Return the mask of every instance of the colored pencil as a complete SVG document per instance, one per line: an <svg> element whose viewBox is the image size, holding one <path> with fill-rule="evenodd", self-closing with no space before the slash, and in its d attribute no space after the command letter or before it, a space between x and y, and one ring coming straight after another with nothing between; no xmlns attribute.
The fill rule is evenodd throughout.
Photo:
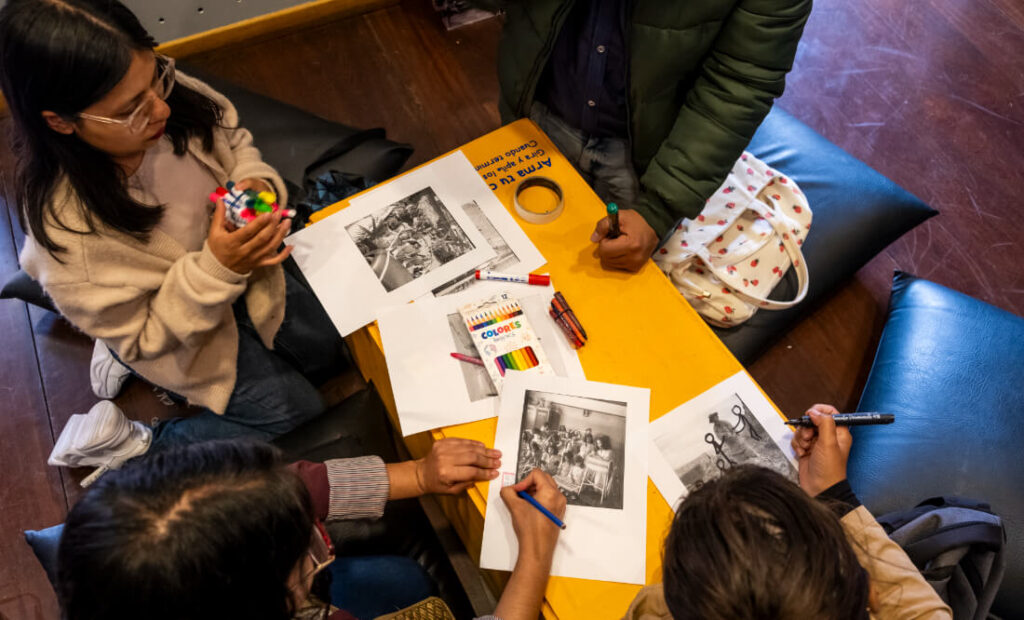
<svg viewBox="0 0 1024 620"><path fill-rule="evenodd" d="M454 358L458 360L483 367L485 365L482 359L454 352L453 352L449 355Z"/></svg>

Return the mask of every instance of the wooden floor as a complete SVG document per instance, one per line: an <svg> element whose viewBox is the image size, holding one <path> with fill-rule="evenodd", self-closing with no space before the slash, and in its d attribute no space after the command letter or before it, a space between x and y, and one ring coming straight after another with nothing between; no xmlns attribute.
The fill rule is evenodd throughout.
<svg viewBox="0 0 1024 620"><path fill-rule="evenodd" d="M1021 244L1019 196L1024 184L1019 159L1024 151L1024 5L1018 0L817 0L781 106L941 211L941 215L892 245L750 368L772 398L787 411L796 412L814 402L833 402L843 410L855 406L883 324L892 273L896 268L925 276L1020 315L1024 314L1024 249ZM415 145L412 163L425 161L497 127L495 46L501 25L493 21L450 33L441 29L426 0L405 0L402 6L198 56L189 60L209 71L321 115L356 126L386 126L391 137ZM88 386L89 341L54 316L16 302L0 301L0 394L4 394L0 436L0 619L57 618L55 598L21 538L20 530L58 524L76 495L77 475L44 465L54 439L71 413L86 411L96 400ZM135 382L118 402L138 420L171 412L147 386ZM0 210L0 280L16 269L22 234L6 210ZM0 182L8 199L13 161L5 148L0 151Z"/></svg>

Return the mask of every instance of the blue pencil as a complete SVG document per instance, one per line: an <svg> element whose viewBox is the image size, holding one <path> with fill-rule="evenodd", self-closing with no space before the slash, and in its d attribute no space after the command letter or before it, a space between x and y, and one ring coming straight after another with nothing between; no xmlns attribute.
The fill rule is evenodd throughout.
<svg viewBox="0 0 1024 620"><path fill-rule="evenodd" d="M532 504L535 507L561 529L566 529L566 524L541 504L531 495L525 491L518 491L517 495L521 498Z"/></svg>

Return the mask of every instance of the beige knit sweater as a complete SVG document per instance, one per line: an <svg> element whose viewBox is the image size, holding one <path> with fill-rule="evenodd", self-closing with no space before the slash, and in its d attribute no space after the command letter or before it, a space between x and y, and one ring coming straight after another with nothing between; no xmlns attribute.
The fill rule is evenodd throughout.
<svg viewBox="0 0 1024 620"><path fill-rule="evenodd" d="M82 331L110 346L133 370L151 382L186 397L189 402L223 414L236 382L238 331L230 305L244 293L246 307L264 345L271 349L285 312L284 278L281 266L257 269L249 274L238 274L221 265L205 243L200 251L188 252L169 235L154 229L147 243L96 223L96 234L78 234L56 225L50 217L47 234L68 251L58 254L63 264L28 237L19 258L23 268L42 285L64 317ZM282 204L287 200L285 184L273 168L263 162L249 131L240 127L237 111L227 99L202 82L178 72L177 81L211 97L223 110L222 126L214 129L214 146L211 152L204 151L200 141L194 138L187 148L222 185L229 181L260 177L273 185ZM69 229L85 230L84 206L65 180L56 187L50 211Z"/></svg>

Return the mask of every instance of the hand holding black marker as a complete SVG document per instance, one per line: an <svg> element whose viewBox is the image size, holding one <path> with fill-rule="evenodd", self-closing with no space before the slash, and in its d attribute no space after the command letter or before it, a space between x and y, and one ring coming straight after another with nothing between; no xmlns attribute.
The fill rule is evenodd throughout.
<svg viewBox="0 0 1024 620"><path fill-rule="evenodd" d="M890 414L871 412L863 413L839 413L832 416L836 426L886 425L894 423L895 419L894 415ZM796 427L813 428L815 425L809 416L805 415L800 417L786 420L785 424Z"/></svg>

